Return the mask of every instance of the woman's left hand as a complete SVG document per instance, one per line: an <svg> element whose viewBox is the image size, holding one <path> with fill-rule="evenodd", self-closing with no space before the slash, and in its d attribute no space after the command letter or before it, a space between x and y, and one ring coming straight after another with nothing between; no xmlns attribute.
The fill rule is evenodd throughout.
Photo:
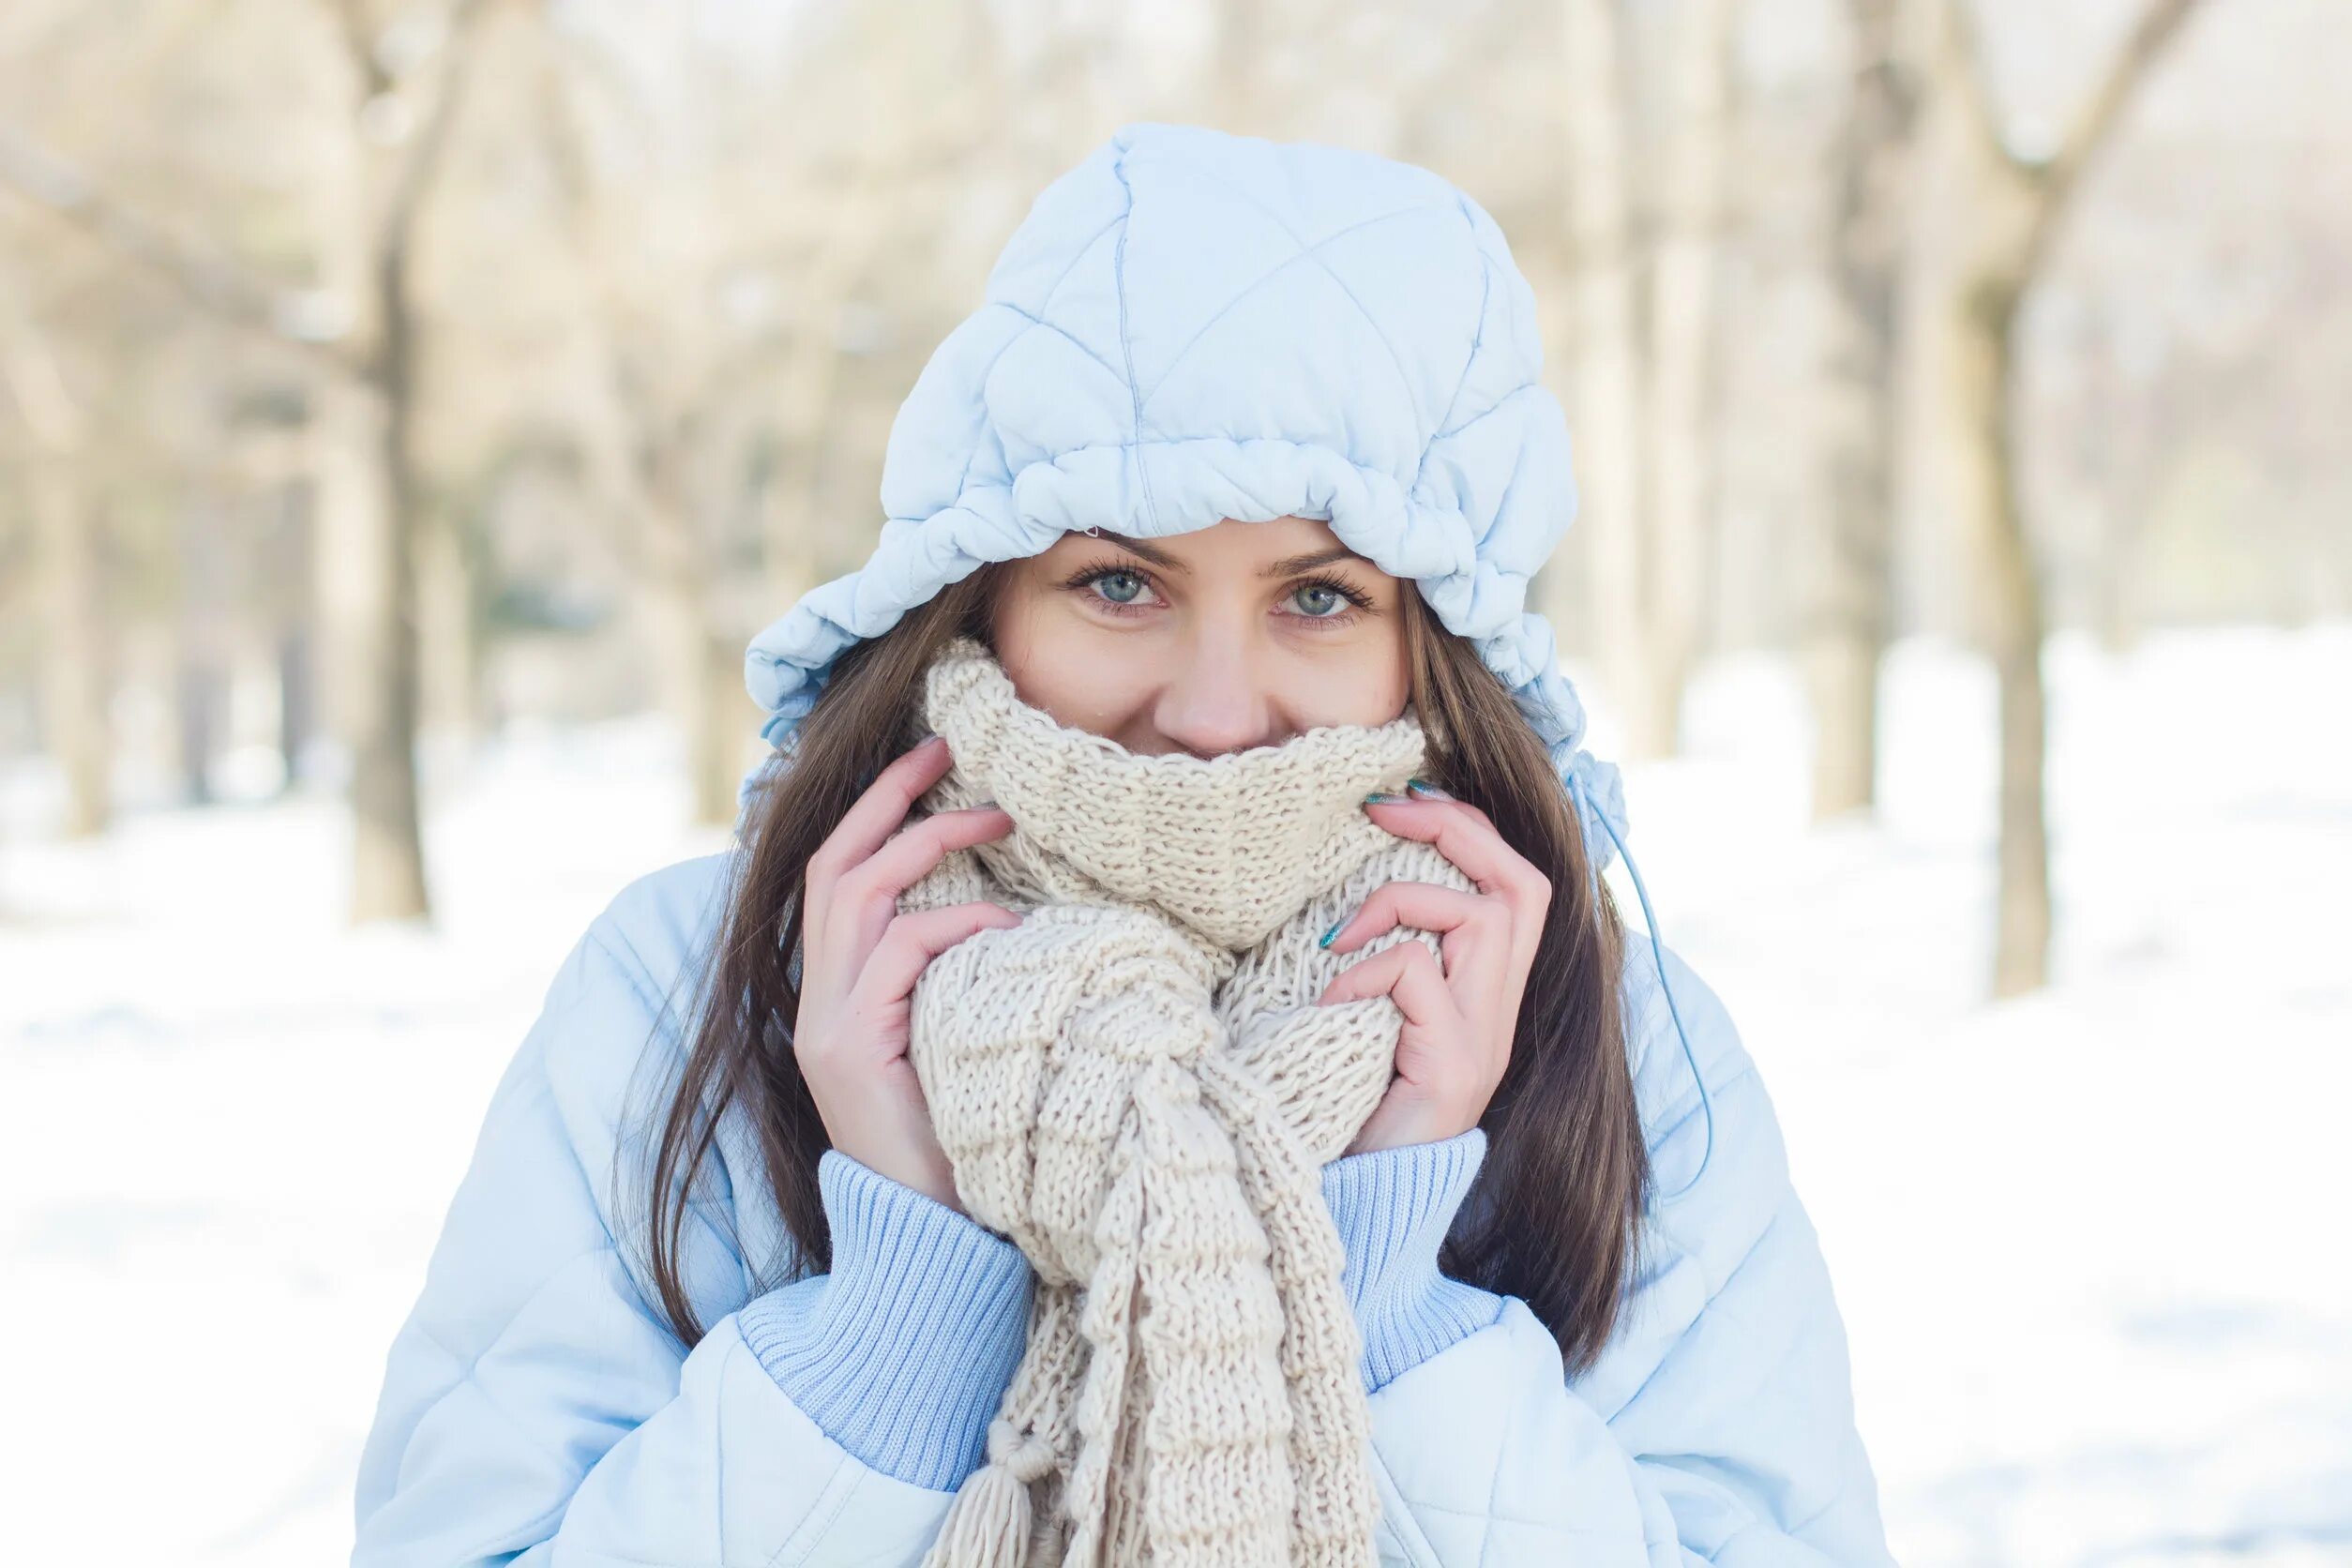
<svg viewBox="0 0 2352 1568"><path fill-rule="evenodd" d="M1523 995L1553 891L1549 880L1504 841L1484 811L1427 787L1418 787L1413 796L1374 799L1364 807L1377 824L1400 837L1430 843L1474 884L1474 893L1416 881L1385 882L1336 927L1326 947L1333 953L1347 953L1402 924L1440 936L1440 958L1420 941L1403 941L1341 972L1319 998L1319 1005L1388 994L1404 1016L1389 1092L1345 1151L1348 1154L1449 1138L1479 1123L1508 1065Z"/></svg>

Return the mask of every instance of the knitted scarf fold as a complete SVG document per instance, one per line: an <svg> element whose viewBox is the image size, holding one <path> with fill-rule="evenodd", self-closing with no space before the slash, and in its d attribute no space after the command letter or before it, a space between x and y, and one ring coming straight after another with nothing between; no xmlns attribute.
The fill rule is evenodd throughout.
<svg viewBox="0 0 2352 1568"><path fill-rule="evenodd" d="M949 743L955 765L922 802L931 811L994 801L1015 820L1007 837L954 853L898 900L903 911L989 898L1025 912L1019 927L978 931L929 962L912 995L910 1052L965 1209L1022 1249L1037 1276L1026 1352L988 1432L987 1463L963 1485L925 1562L927 1568L1041 1568L1045 1565L1371 1565L1378 1515L1357 1329L1341 1284L1343 1251L1320 1190L1320 1166L1340 1154L1387 1091L1401 1017L1386 996L1319 1007L1314 1001L1336 972L1398 941L1437 939L1401 927L1343 957L1319 947L1322 932L1392 879L1470 885L1434 848L1388 834L1360 809L1366 792L1397 790L1424 762L1425 738L1411 713L1383 726L1319 728L1281 745L1212 758L1137 755L1023 702L986 648L957 638L927 671L925 718Z"/></svg>

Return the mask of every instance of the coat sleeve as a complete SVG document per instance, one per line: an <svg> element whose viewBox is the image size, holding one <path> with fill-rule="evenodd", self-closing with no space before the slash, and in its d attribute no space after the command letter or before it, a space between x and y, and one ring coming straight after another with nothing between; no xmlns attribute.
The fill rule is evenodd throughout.
<svg viewBox="0 0 2352 1568"><path fill-rule="evenodd" d="M834 1271L757 1292L722 1221L701 1199L682 1247L686 1288L709 1329L689 1353L670 1329L621 1234L646 1222L610 1197L626 1080L641 1063L677 1050L677 1026L652 975L671 972L677 934L646 918L641 887L600 916L568 956L492 1099L413 1310L394 1340L356 1483L354 1568L418 1568L516 1562L541 1568L916 1562L934 1536L1022 1349L1031 1284L1017 1249L958 1214L830 1152L819 1171L834 1238Z"/></svg>
<svg viewBox="0 0 2352 1568"><path fill-rule="evenodd" d="M1597 1365L1565 1380L1558 1343L1522 1300L1479 1292L1491 1310L1484 1323L1470 1288L1425 1269L1378 1318L1415 1325L1382 1372L1368 1364L1384 1560L1455 1568L1574 1562L1651 1568L1890 1563L1875 1481L1854 1419L1846 1336L1815 1231L1792 1185L1771 1099L1718 997L1670 952L1673 990L1713 1104L1715 1145L1702 1175L1681 1195L1654 1199L1624 1315ZM1670 1194L1691 1181L1705 1137L1699 1099L1645 942L1625 986L1638 1094L1659 1189Z"/></svg>

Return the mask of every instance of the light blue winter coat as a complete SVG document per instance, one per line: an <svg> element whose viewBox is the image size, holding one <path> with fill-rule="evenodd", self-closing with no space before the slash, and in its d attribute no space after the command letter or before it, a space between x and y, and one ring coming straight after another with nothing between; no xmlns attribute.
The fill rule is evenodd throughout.
<svg viewBox="0 0 2352 1568"><path fill-rule="evenodd" d="M649 1138L685 1048L681 1021L721 912L728 857L712 855L633 882L582 935L495 1094L415 1309L394 1343L357 1485L357 1566L915 1564L969 1471L1021 1351L1033 1283L1018 1250L965 1217L830 1151L818 1170L835 1250L831 1274L807 1276L777 1220L750 1131L732 1114L719 1123L714 1186L685 1238L685 1281L708 1334L689 1350L671 1336L641 1263ZM1090 522L1144 536L1289 514L1327 519L1340 539L1422 591L1449 629L1472 641L1549 746L1601 864L1625 833L1617 772L1581 748L1585 716L1523 592L1575 510L1564 423L1540 384L1531 296L1490 218L1429 172L1341 150L1132 126L1042 195L991 274L988 302L941 345L895 424L882 483L888 521L866 568L817 589L752 642L746 670L771 740L787 746L839 652L988 561L1021 557ZM1628 1304L1599 1364L1568 1380L1555 1342L1525 1304L1441 1276L1436 1255L1479 1173L1485 1134L1334 1160L1323 1175L1364 1345L1385 1560L1414 1564L1885 1563L1874 1480L1852 1419L1845 1334L1764 1088L1715 995L1666 949L1635 940L1622 975L1629 1058L1658 1184Z"/></svg>
<svg viewBox="0 0 2352 1568"><path fill-rule="evenodd" d="M688 1286L708 1333L688 1353L667 1330L627 1236L645 1231L642 1179L611 1180L643 1165L646 1105L677 1063L690 973L716 929L728 857L713 854L641 878L595 920L565 961L494 1096L414 1311L395 1340L357 1484L357 1568L441 1568L515 1561L587 1568L916 1564L963 1477L980 1463L986 1425L1019 1358L1032 1282L1018 1251L972 1221L831 1151L819 1168L836 1253L832 1274L797 1278L746 1127L722 1120L714 1194L686 1237ZM1347 1287L1364 1334L1385 1562L1629 1568L1636 1564L1887 1563L1872 1474L1853 1422L1845 1336L1814 1231L1790 1182L1766 1089L1713 992L1668 952L1674 996L1712 1095L1714 1150L1687 1193L1657 1203L1622 1324L1592 1371L1566 1380L1556 1342L1524 1304L1440 1276L1436 1253L1484 1156L1484 1134L1343 1158L1325 1168L1324 1189L1348 1254ZM1700 1104L1646 942L1634 940L1622 982L1636 1092L1661 1192L1682 1186L1706 1142Z"/></svg>

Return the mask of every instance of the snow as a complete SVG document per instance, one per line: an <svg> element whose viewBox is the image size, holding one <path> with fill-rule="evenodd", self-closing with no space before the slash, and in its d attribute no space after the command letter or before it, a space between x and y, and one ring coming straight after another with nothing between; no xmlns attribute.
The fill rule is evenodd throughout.
<svg viewBox="0 0 2352 1568"><path fill-rule="evenodd" d="M2120 657L2064 638L2051 648L2057 983L2031 999L1986 1003L1993 689L1982 663L1942 644L1906 642L1891 659L1881 817L1814 832L1804 823L1803 711L1786 662L1756 656L1713 664L1692 693L1688 756L1628 769L1634 850L1669 940L1724 995L1765 1076L1829 1260L1851 1342L1858 1416L1878 1473L1893 1548L1906 1564L2335 1562L2352 1560L2352 1275L2344 1237L2352 1163L2340 1129L2352 1096L2352 625L2168 633ZM472 765L436 759L430 841L438 927L345 929L346 822L331 802L134 809L101 841L53 840L54 777L33 762L0 776L0 1255L8 1273L10 1541L39 1562L316 1565L349 1555L352 1480L391 1336L409 1307L489 1096L566 948L607 899L639 872L723 846L721 834L687 832L674 736L645 721L514 734Z"/></svg>

